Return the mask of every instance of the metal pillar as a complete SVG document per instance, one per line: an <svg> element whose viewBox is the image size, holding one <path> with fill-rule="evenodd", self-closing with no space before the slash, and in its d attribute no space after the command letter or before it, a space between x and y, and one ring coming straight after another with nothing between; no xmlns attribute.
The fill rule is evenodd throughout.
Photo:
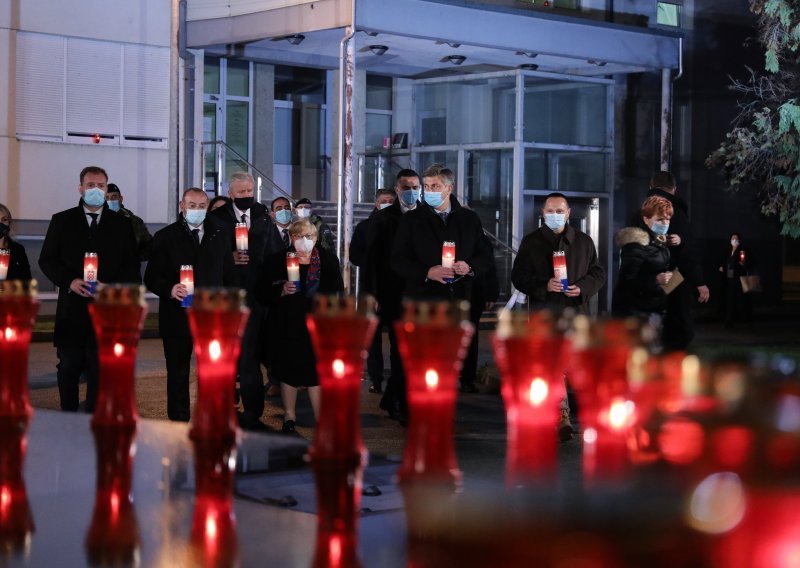
<svg viewBox="0 0 800 568"><path fill-rule="evenodd" d="M337 250L341 259L342 273L346 294L351 292L351 284L349 254L349 243L351 239L353 221L354 173L355 159L353 141L353 88L355 76L355 41L353 37L355 32L355 0L353 0L353 19L340 45L339 104L339 122L340 126L339 137L339 197L337 211Z"/></svg>
<svg viewBox="0 0 800 568"><path fill-rule="evenodd" d="M661 132L660 155L660 171L670 171L671 167L671 146L672 134L671 130L672 124L672 84L671 69L665 67L662 71L661 115Z"/></svg>

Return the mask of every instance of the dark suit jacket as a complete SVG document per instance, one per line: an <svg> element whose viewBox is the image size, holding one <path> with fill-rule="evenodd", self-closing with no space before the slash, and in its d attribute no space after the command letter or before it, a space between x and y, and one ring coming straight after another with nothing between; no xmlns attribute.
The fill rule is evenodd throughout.
<svg viewBox="0 0 800 568"><path fill-rule="evenodd" d="M98 252L98 281L106 284L119 283L141 283L140 264L136 242L130 222L104 205L95 236L90 234L90 228L81 202L78 206L53 215L39 256L39 265L44 274L59 288L55 325L54 341L55 347L81 347L85 345L93 333L88 309L90 299L79 296L70 291L70 283L77 278L83 278L84 253L89 252Z"/></svg>
<svg viewBox="0 0 800 568"><path fill-rule="evenodd" d="M250 228L248 234L248 246L249 264L245 266L235 265L236 281L239 286L246 290L249 304L253 298L263 263L266 256L279 252L286 252L280 233L272 220L266 207L259 203L254 203L249 210L250 220ZM222 231L221 236L227 236L230 253L236 250L235 235L235 224L240 221L235 215L232 202L209 213L206 225Z"/></svg>
<svg viewBox="0 0 800 568"><path fill-rule="evenodd" d="M483 276L493 261L483 243L483 232L480 220L475 212L460 206L454 195L450 195L451 211L445 223L428 205L420 203L417 208L400 217L396 237L393 245L391 266L396 274L401 275L405 280L405 294L411 298L430 299L471 299L473 278ZM456 261L465 261L472 269L474 275L456 279L454 283L446 284L427 280L428 269L441 264L442 256L442 245L444 241L454 241L456 246Z"/></svg>
<svg viewBox="0 0 800 568"><path fill-rule="evenodd" d="M189 228L182 216L179 220L158 231L153 238L151 250L151 257L146 269L144 280L148 289L159 297L159 332L162 337L187 337L191 336L185 310L179 301L171 297L171 289L178 283L181 265L193 265L195 287L215 287L235 285L234 266L227 239L220 229L211 227L205 222L203 239L200 245L196 244Z"/></svg>
<svg viewBox="0 0 800 568"><path fill-rule="evenodd" d="M17 242L7 238L8 245L7 247L10 252L10 261L8 269L7 280L31 280L32 278L29 262L24 246Z"/></svg>
<svg viewBox="0 0 800 568"><path fill-rule="evenodd" d="M374 209L370 214L368 218L359 222L354 229L349 248L349 257L352 264L360 268L359 277L359 286L362 293L364 293L367 279L368 265L368 252L370 244L370 240L374 237L374 233L370 230L370 226L377 217L378 209Z"/></svg>
<svg viewBox="0 0 800 568"><path fill-rule="evenodd" d="M365 266L363 273L363 291L376 297L379 304L379 315L383 323L389 323L399 318L402 310L402 297L405 287L405 282L403 277L395 273L391 265L393 248L398 226L403 213L399 201L395 200L391 206L376 212L371 215L365 239L368 243Z"/></svg>

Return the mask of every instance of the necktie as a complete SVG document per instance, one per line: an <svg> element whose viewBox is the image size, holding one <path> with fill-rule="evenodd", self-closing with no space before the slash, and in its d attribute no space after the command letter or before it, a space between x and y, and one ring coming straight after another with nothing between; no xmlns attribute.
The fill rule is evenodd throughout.
<svg viewBox="0 0 800 568"><path fill-rule="evenodd" d="M195 244L199 245L200 243L199 233L199 229L196 228L191 230L195 243Z"/></svg>
<svg viewBox="0 0 800 568"><path fill-rule="evenodd" d="M439 212L438 215L445 224L448 214L447 212Z"/></svg>
<svg viewBox="0 0 800 568"><path fill-rule="evenodd" d="M290 241L288 233L288 229L283 229L282 232L282 238L285 248L289 248L290 244Z"/></svg>
<svg viewBox="0 0 800 568"><path fill-rule="evenodd" d="M242 214L241 219L241 223L247 224L247 216L246 214Z"/></svg>
<svg viewBox="0 0 800 568"><path fill-rule="evenodd" d="M98 215L97 213L89 213L87 214L91 217L90 232L92 235L96 232L98 225L97 219Z"/></svg>

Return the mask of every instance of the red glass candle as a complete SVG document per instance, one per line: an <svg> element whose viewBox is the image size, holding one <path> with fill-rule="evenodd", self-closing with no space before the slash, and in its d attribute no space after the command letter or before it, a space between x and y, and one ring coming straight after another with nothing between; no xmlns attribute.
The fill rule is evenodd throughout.
<svg viewBox="0 0 800 568"><path fill-rule="evenodd" d="M554 277L561 282L563 291L567 291L569 285L568 282L568 276L566 258L564 251L553 251L553 265Z"/></svg>
<svg viewBox="0 0 800 568"><path fill-rule="evenodd" d="M235 379L242 338L249 311L245 304L244 291L237 289L201 289L196 290L192 307L187 310L190 328L194 339L194 349L197 360L198 392L190 435L194 437L229 437L237 435L237 424L233 402Z"/></svg>
<svg viewBox="0 0 800 568"><path fill-rule="evenodd" d="M28 358L32 329L39 306L37 299L37 282L33 281L0 281L0 362L0 416L21 418L27 420L32 414L28 390Z"/></svg>
<svg viewBox="0 0 800 568"><path fill-rule="evenodd" d="M226 437L196 437L192 439L195 461L196 488L195 505L192 524L190 553L192 557L188 565L223 567L238 565L238 542L236 532L236 524L232 501L233 481L236 456L236 438L232 436Z"/></svg>
<svg viewBox="0 0 800 568"><path fill-rule="evenodd" d="M740 263L743 264L745 263L745 251L741 250L743 251L740 251L739 258Z"/></svg>
<svg viewBox="0 0 800 568"><path fill-rule="evenodd" d="M373 311L374 302L364 299L357 308L354 297L344 298L317 296L313 313L307 316L307 324L314 349L321 390L321 409L310 454L316 480L318 519L314 566L340 567L357 565L356 544L356 524L360 500L364 453L360 424L359 400L364 358L377 324Z"/></svg>
<svg viewBox="0 0 800 568"><path fill-rule="evenodd" d="M506 482L508 487L554 482L557 466L555 427L557 423L560 401L565 395L561 360L562 336L557 330L555 318L548 312L535 312L528 318L526 314L504 311L501 315L493 342L495 356L502 378L502 394L506 406L507 430Z"/></svg>
<svg viewBox="0 0 800 568"><path fill-rule="evenodd" d="M23 474L23 468L26 449L26 431L29 417L0 416L0 487L0 549L7 551L23 550L29 545L31 535L35 529L33 519L28 500Z"/></svg>
<svg viewBox="0 0 800 568"><path fill-rule="evenodd" d="M468 320L468 302L406 302L404 316L395 323L399 349L407 377L409 412L409 424L403 462L397 474L401 483L422 481L448 484L455 488L461 484L461 473L457 465L453 436L457 377L473 331L473 326Z"/></svg>
<svg viewBox="0 0 800 568"><path fill-rule="evenodd" d="M442 248L442 266L446 268L453 268L456 256L456 247L455 242L449 241L444 241ZM445 278L446 281L451 282L454 278Z"/></svg>
<svg viewBox="0 0 800 568"><path fill-rule="evenodd" d="M180 282L185 286L187 293L181 303L182 307L191 307L194 290L194 274L192 265L181 265L180 270Z"/></svg>
<svg viewBox="0 0 800 568"><path fill-rule="evenodd" d="M299 261L295 252L288 252L286 260L287 270L287 279L291 282L298 284L300 281L300 268Z"/></svg>
<svg viewBox="0 0 800 568"><path fill-rule="evenodd" d="M0 281L4 280L6 279L10 263L10 250L6 249L0 249Z"/></svg>
<svg viewBox="0 0 800 568"><path fill-rule="evenodd" d="M574 383L579 399L580 422L583 430L583 463L584 483L590 485L599 480L617 480L627 472L629 464L627 442L628 435L637 420L637 409L629 391L627 375L631 351L641 345L642 324L634 320L606 320L589 325L580 316L575 323L582 331L574 340L575 360L574 375L578 378Z"/></svg>
<svg viewBox="0 0 800 568"><path fill-rule="evenodd" d="M236 223L235 228L235 234L236 250L240 252L248 252L248 228L246 223Z"/></svg>
<svg viewBox="0 0 800 568"><path fill-rule="evenodd" d="M86 252L84 256L84 262L83 279L89 287L92 295L96 291L99 268L99 259L96 252Z"/></svg>
<svg viewBox="0 0 800 568"><path fill-rule="evenodd" d="M93 428L97 461L96 494L92 519L86 538L87 557L89 565L130 565L138 558L140 538L132 496L133 457L135 452L134 440L136 432L136 424L99 425Z"/></svg>
<svg viewBox="0 0 800 568"><path fill-rule="evenodd" d="M134 378L136 353L140 335L147 309L144 287L137 285L115 285L103 287L96 295L95 301L88 306L97 339L99 363L99 379L98 398L92 422L92 427L107 426L134 425L139 420L135 401Z"/></svg>

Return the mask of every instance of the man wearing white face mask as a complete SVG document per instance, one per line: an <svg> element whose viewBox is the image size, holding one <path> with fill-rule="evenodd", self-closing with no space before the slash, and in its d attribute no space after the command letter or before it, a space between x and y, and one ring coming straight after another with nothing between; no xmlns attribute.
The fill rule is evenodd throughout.
<svg viewBox="0 0 800 568"><path fill-rule="evenodd" d="M98 384L97 345L88 310L88 306L92 293L88 283L83 280L83 261L85 252L95 252L98 256L97 283L137 283L141 282L139 261L132 226L124 217L108 208L105 201L108 176L102 168L91 166L81 170L78 189L81 199L78 206L55 214L51 219L39 258L39 265L43 272L59 289L54 338L58 359L57 379L62 410L75 411L79 410L79 379L85 371L87 379L85 411L92 412L95 404Z"/></svg>
<svg viewBox="0 0 800 568"><path fill-rule="evenodd" d="M159 334L162 340L167 372L167 414L169 419L175 421L190 421L189 375L193 343L183 302L188 292L186 286L180 282L180 270L183 265L193 266L194 287L216 287L234 284L233 257L229 254L226 235L206 222L208 199L206 192L199 188L186 189L179 204L180 214L177 221L156 232L153 241L152 255L145 272L144 281L148 289L159 297Z"/></svg>
<svg viewBox="0 0 800 568"><path fill-rule="evenodd" d="M330 252L336 254L334 236L329 226L323 221L321 217L313 213L312 202L307 198L301 198L295 204L295 215L298 220L308 219L316 228L318 235L318 245Z"/></svg>

